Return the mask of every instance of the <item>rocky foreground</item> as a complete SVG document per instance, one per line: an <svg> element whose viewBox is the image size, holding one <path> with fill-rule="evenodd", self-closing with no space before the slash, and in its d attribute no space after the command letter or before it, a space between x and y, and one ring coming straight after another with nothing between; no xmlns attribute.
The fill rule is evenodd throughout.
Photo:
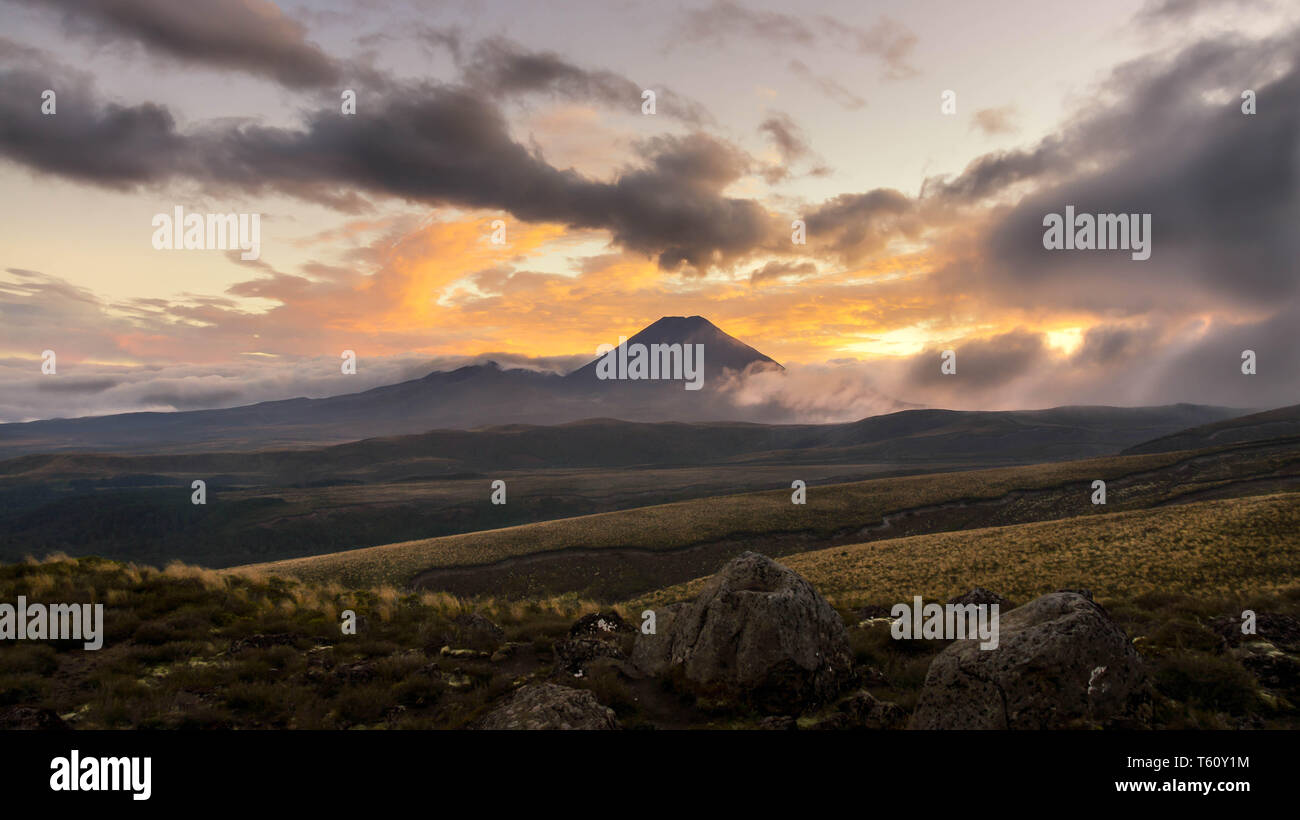
<svg viewBox="0 0 1300 820"><path fill-rule="evenodd" d="M832 603L801 575L758 554L748 552L692 587L694 596L680 603L615 607L577 598L475 599L391 588L347 589L278 578L225 574L179 565L160 570L85 557L0 567L0 600L105 601L104 648L88 652L79 641L17 641L0 652L0 729L629 729L812 729L1299 728L1300 717L1300 589L1204 596L1171 591L1107 596L1103 608L1086 589L1063 590L1011 602L979 586L942 606L998 605L997 639L947 640L906 627L917 619L894 616L895 602L868 598L872 585ZM345 612L355 614L355 630L341 630ZM1254 612L1254 630L1243 630L1244 611Z"/></svg>
<svg viewBox="0 0 1300 820"><path fill-rule="evenodd" d="M745 553L727 564L694 600L657 610L654 634L639 632L615 616L600 620L600 628L583 627L555 652L564 659L556 675L579 677L608 667L629 678L659 678L679 690L745 704L769 716L761 725L793 729L799 715L837 703L833 714L819 722L819 728L895 728L904 721L904 709L871 696L861 685L878 677L874 669L855 666L847 627L835 609L796 573L757 553ZM933 659L909 727L921 729L1040 729L1149 726L1151 697L1147 673L1129 638L1087 591L1058 591L1006 612L1002 619L1000 647L982 651L977 640L957 640ZM616 716L591 693L549 681L526 684L479 723L485 729L616 729ZM619 637L636 633L630 657L619 648ZM996 596L981 590L962 602L997 601Z"/></svg>

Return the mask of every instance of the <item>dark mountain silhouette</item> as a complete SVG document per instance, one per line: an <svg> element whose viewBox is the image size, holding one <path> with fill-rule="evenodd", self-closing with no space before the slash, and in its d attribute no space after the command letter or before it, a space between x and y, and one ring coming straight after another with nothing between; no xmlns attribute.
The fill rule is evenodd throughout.
<svg viewBox="0 0 1300 820"><path fill-rule="evenodd" d="M722 331L715 325L701 316L685 317L663 317L628 339L626 343L627 348L639 343L644 345L699 344L704 345L704 364L706 376L725 370L743 372L750 366L784 370L776 361ZM579 382L599 381L596 372L599 357L568 375L567 380ZM611 345L618 340L610 340Z"/></svg>
<svg viewBox="0 0 1300 820"><path fill-rule="evenodd" d="M1300 436L1300 405L1293 405L1193 427L1130 447L1125 453L1141 454L1204 448L1253 441L1261 441Z"/></svg>
<svg viewBox="0 0 1300 820"><path fill-rule="evenodd" d="M249 452L181 452L134 455L97 453L27 455L0 462L0 488L11 480L103 478L119 483L127 476L218 474L239 485L298 485L321 481L397 481L499 470L591 467L596 468L709 465L728 466L771 464L896 464L911 467L937 463L966 465L1029 463L1114 454L1126 444L1185 427L1189 419L1222 418L1234 410L1185 404L1151 408L1067 407L1030 411L909 410L846 423L814 425L768 425L738 422L647 423L595 418L559 425L502 425L473 430L435 430L414 435L375 438L319 448Z"/></svg>
<svg viewBox="0 0 1300 820"><path fill-rule="evenodd" d="M574 401L574 407L566 407L561 376L522 370L502 370L495 362L431 374L418 379L356 393L318 399L297 398L224 409L176 412L146 412L0 425L0 457L20 453L64 451L168 451L258 448L336 443L377 436L420 432L434 428L512 422L555 422L590 413L589 403Z"/></svg>
<svg viewBox="0 0 1300 820"><path fill-rule="evenodd" d="M681 381L597 380L592 364L565 376L522 369L503 369L494 362L431 373L423 378L349 394L317 399L297 398L222 409L175 412L147 412L5 424L0 424L0 458L27 453L65 451L172 452L314 446L447 428L465 429L514 423L557 424L604 415L636 421L691 420L728 420L746 417L712 389L711 377L726 369L742 371L749 366L781 368L774 360L730 336L702 317L663 317L631 338L649 344L705 344L704 390L686 391Z"/></svg>

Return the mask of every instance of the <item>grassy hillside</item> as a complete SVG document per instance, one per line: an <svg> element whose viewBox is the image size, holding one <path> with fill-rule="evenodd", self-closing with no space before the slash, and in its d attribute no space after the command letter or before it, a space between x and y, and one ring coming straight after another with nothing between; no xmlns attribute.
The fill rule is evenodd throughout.
<svg viewBox="0 0 1300 820"><path fill-rule="evenodd" d="M213 568L281 559L630 508L789 484L789 467L751 466L647 469L558 469L462 475L444 478L364 484L344 482L318 486L246 487L217 476L208 481L208 505L192 506L189 481L181 477L112 476L65 491L39 485L0 489L0 562L50 554L93 555L160 566L176 559ZM887 465L807 465L799 472L809 483L842 482L899 472ZM492 479L507 481L509 504L500 506L489 503Z"/></svg>
<svg viewBox="0 0 1300 820"><path fill-rule="evenodd" d="M747 548L778 556L834 545L919 533L1098 514L1193 499L1202 492L1260 493L1294 482L1300 474L1300 450L1294 445L1108 458L1011 468L888 478L809 488L807 505L792 505L789 490L732 495L416 541L258 565L267 571L316 580L333 580L352 585L413 584L468 594L494 591L524 596L573 591L600 599L629 595L708 573L722 560ZM1092 506L1090 485L1095 478L1108 481L1108 505Z"/></svg>
<svg viewBox="0 0 1300 820"><path fill-rule="evenodd" d="M1234 443L1284 438L1300 435L1300 404L1197 426L1127 448L1126 453L1149 453L1201 448Z"/></svg>
<svg viewBox="0 0 1300 820"><path fill-rule="evenodd" d="M827 597L842 606L889 605L920 595L927 600L946 600L980 585L1020 603L1056 589L1087 587L1100 599L1131 599L1167 593L1215 598L1274 592L1300 586L1300 493L1293 492L1191 503L1183 505L927 535L842 546L789 556L781 561L805 577ZM693 597L706 579L697 579L647 595L629 604L630 608Z"/></svg>
<svg viewBox="0 0 1300 820"><path fill-rule="evenodd" d="M719 495L787 486L796 477L812 484L839 483L881 476L978 469L1109 455L1119 447L1236 412L1222 408L1178 405L1152 408L1072 407L1010 412L905 411L838 425L766 425L728 422L640 423L602 419L553 426L515 425L370 439L314 449L136 454L60 453L24 456L0 462L0 562L60 552L163 565L172 559L214 567L285 559ZM500 478L512 488L509 506L490 505L487 485ZM206 481L208 504L190 504L191 482ZM0 424L0 453L8 427Z"/></svg>

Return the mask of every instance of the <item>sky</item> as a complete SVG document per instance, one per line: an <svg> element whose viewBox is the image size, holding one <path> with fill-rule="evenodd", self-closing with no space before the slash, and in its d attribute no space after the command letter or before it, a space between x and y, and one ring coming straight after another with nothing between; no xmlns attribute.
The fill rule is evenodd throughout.
<svg viewBox="0 0 1300 820"><path fill-rule="evenodd" d="M565 371L664 315L700 315L787 366L784 375L764 374L736 395L806 407L808 421L858 418L901 403L964 409L1196 402L1262 409L1300 402L1297 281L1300 7L1270 0L1145 0L949 2L502 2L191 0L0 0L0 421L238 405L268 399L339 394L489 358L511 365ZM1044 250L1043 218L1068 206L1085 213L1150 214L1151 258L1135 261L1126 250ZM260 214L259 257L245 260L237 249L156 249L153 218L184 212ZM357 352L358 374L340 382L341 351ZM1242 351L1255 351L1257 372L1242 374ZM55 378L41 371L45 350L56 352ZM946 350L955 351L957 374L940 373ZM355 113L343 112L344 91L355 93Z"/></svg>

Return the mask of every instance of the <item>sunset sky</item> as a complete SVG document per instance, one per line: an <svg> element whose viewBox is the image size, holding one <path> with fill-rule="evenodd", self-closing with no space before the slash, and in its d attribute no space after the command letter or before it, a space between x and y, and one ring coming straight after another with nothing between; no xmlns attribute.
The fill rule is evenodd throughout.
<svg viewBox="0 0 1300 820"><path fill-rule="evenodd" d="M280 2L261 0L0 0L0 422L145 409L190 409L356 390L480 359L564 370L664 315L701 315L790 368L781 383L755 387L795 400L813 394L811 420L865 416L879 396L957 409L1194 402L1264 408L1300 402L1297 277L1300 225L1300 5L1266 0L777 2ZM1153 256L1140 262L1123 252L1044 251L1042 218L1069 205L1090 213L1151 213ZM180 206L188 211L261 213L261 256L251 262L219 250L155 251L151 218ZM939 351L956 349L960 380L939 376ZM339 381L341 350L358 352L358 376ZM58 353L57 382L39 373L44 349ZM1257 351L1259 375L1240 374L1242 350ZM339 111L343 89L356 90L356 115ZM807 222L807 244L791 243L793 219ZM57 113L41 114L42 90L56 91ZM1241 93L1253 89L1259 112L1242 114ZM656 91L656 113L642 114L642 89ZM490 242L494 219L506 222L506 244ZM956 92L956 114L940 111L943 91Z"/></svg>

